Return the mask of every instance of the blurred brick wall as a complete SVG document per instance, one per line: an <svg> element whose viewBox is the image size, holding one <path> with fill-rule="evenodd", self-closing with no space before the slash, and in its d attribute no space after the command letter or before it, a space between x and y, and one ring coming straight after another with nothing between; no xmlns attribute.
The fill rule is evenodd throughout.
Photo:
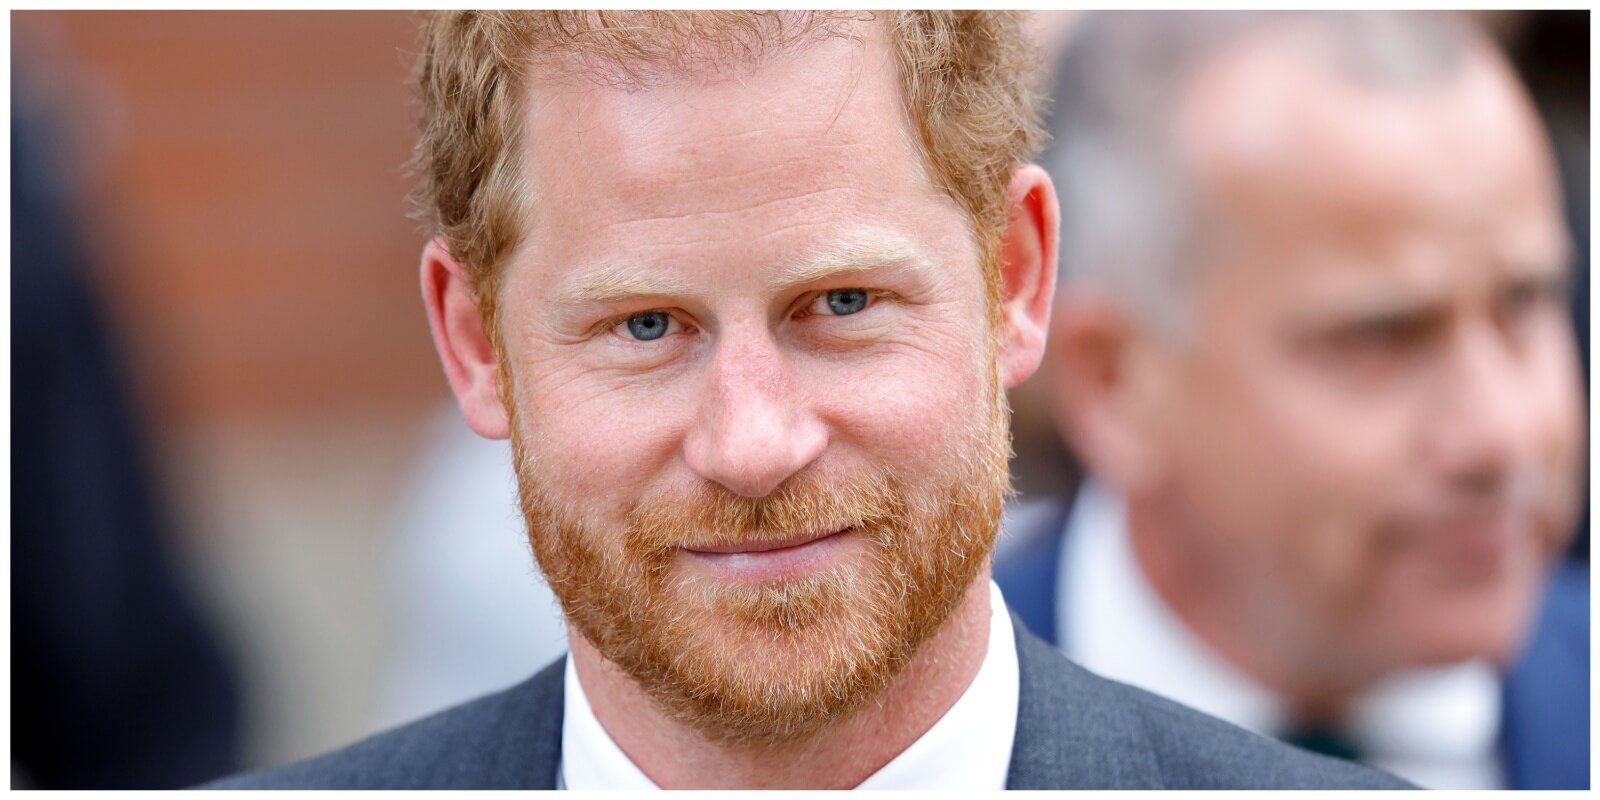
<svg viewBox="0 0 1600 800"><path fill-rule="evenodd" d="M21 12L12 14L14 79L42 86L50 117L65 128L74 157L90 165L82 186L92 250L98 255L102 292L125 335L124 348L151 422L165 429L208 423L279 421L356 413L414 414L442 400L446 391L429 342L415 278L421 235L405 216L403 167L414 135L408 76L417 22L408 12Z"/></svg>

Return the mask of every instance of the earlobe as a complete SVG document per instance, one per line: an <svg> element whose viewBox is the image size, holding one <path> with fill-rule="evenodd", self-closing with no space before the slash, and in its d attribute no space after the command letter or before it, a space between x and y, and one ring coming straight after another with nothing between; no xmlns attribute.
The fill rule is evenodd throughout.
<svg viewBox="0 0 1600 800"><path fill-rule="evenodd" d="M1059 204L1048 173L1037 165L1027 164L1016 169L1009 187L1010 213L1002 240L999 369L1004 386L1009 389L1023 382L1037 370L1042 359L1048 331L1055 284L1059 231Z"/></svg>
<svg viewBox="0 0 1600 800"><path fill-rule="evenodd" d="M1155 484L1159 469L1143 409L1153 388L1148 366L1142 366L1132 322L1115 302L1093 294L1070 291L1062 293L1050 337L1053 404L1058 428L1070 450L1083 459L1090 473L1125 497L1137 496Z"/></svg>
<svg viewBox="0 0 1600 800"><path fill-rule="evenodd" d="M446 375L466 421L473 431L486 438L503 439L509 436L509 419L498 391L498 360L466 268L453 257L443 239L437 238L425 245L421 262L421 286L432 337Z"/></svg>

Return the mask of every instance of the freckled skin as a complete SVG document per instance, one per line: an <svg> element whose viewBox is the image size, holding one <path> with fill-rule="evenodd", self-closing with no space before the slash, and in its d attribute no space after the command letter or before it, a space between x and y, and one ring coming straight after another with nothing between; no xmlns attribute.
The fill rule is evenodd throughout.
<svg viewBox="0 0 1600 800"><path fill-rule="evenodd" d="M597 717L627 755L661 786L713 788L850 788L869 776L927 731L966 690L988 650L989 558L1005 490L1005 389L1026 379L1040 363L1053 286L1058 208L1048 177L1035 165L1017 165L1008 184L1014 211L1002 236L1004 292L994 310L969 219L927 178L900 101L897 68L879 30L864 24L855 40L832 39L773 55L733 76L672 81L638 90L536 79L523 122L533 227L506 261L497 305L501 352L488 343L461 265L436 241L423 252L423 287L436 344L469 424L483 436L515 438L523 500L536 552L573 621L572 661ZM707 558L686 543L718 539L697 511L640 557L640 508L666 520L693 496L766 502L799 485L807 498L835 502L866 485L891 487L898 529L866 518L828 523L848 532L802 548L809 572L747 588L730 565L763 560ZM777 609L797 622L765 629L720 601L769 597L742 589L772 590L814 602ZM740 740L724 734L774 708L801 708L795 719L821 724L795 735L785 721ZM660 313L669 320L663 335L645 342L630 335L629 318ZM831 290L859 290L868 296L861 308L838 315L825 300ZM846 510L825 517L860 516L866 503L843 500ZM844 257L854 272L815 277ZM817 531L761 531L769 542Z"/></svg>
<svg viewBox="0 0 1600 800"><path fill-rule="evenodd" d="M549 476L601 517L615 519L625 499L703 479L682 459L683 440L703 417L760 408L745 424L823 430L829 457L843 467L869 460L913 469L925 453L939 451L952 421L970 417L985 388L969 366L983 336L982 280L964 214L924 180L899 120L875 112L897 90L875 51L852 55L864 75L835 74L816 96L841 98L842 108L782 91L805 65L777 60L743 82L636 92L557 89L536 94L528 120L530 139L540 142L540 156L529 172L534 194L561 216L536 230L508 267L504 291L507 354L519 375L534 376L517 394L539 434ZM889 285L906 299L881 300L852 317L793 319L784 314L798 295L774 296L768 287L778 266L867 223L919 243L942 269L927 286ZM602 336L572 343L566 335L595 320L588 316L558 331L547 330L540 304L569 265L623 259L687 279L695 291L608 310L611 314L673 308L698 331L641 344ZM673 353L647 363L626 353L657 345ZM762 465L732 466L744 478L760 483ZM854 50L848 42L826 42L817 49ZM559 453L584 454L570 463L556 460ZM753 80L773 89L749 92Z"/></svg>

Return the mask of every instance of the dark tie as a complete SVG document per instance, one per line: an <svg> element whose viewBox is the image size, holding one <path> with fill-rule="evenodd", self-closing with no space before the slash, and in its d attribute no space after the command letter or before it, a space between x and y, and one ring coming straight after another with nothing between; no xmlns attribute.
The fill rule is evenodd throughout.
<svg viewBox="0 0 1600 800"><path fill-rule="evenodd" d="M1280 738L1290 744L1314 752L1351 761L1360 761L1362 753L1356 742L1336 729L1322 726L1306 726L1293 728Z"/></svg>

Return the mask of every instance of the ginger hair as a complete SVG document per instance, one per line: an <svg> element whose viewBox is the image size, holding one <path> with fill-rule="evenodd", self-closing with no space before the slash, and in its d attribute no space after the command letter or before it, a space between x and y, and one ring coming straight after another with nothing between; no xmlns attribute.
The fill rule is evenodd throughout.
<svg viewBox="0 0 1600 800"><path fill-rule="evenodd" d="M494 317L501 262L516 246L533 221L523 182L522 103L537 76L578 73L609 84L644 85L659 78L710 72L731 65L758 63L762 55L830 36L848 36L855 22L880 22L898 65L904 110L930 179L967 213L988 275L991 295L998 297L999 242L1009 214L1008 187L1014 168L1035 158L1044 138L1038 57L1022 12L962 11L820 12L671 11L446 11L432 13L422 26L422 49L414 70L420 105L420 135L411 166L418 180L412 198L417 216L466 268L489 332L497 333Z"/></svg>

